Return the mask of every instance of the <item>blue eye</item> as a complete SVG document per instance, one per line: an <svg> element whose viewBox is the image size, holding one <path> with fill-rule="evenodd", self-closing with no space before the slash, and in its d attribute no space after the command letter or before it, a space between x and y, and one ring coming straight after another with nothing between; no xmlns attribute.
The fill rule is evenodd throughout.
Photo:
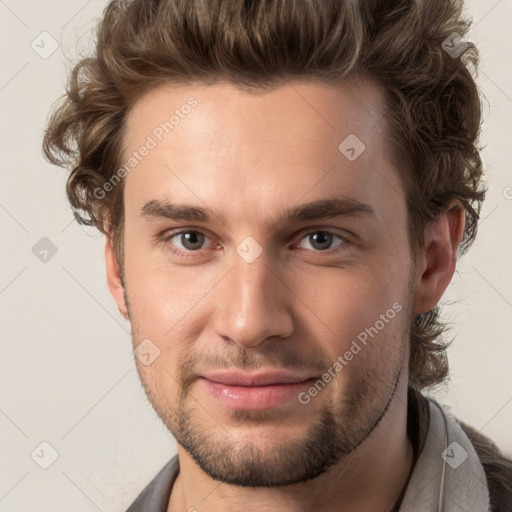
<svg viewBox="0 0 512 512"><path fill-rule="evenodd" d="M342 244L346 242L346 239L340 235L327 231L314 231L307 234L302 240L310 240L314 250L317 251L323 252L332 248L332 244L334 239L340 240L340 243L333 247L337 247Z"/></svg>

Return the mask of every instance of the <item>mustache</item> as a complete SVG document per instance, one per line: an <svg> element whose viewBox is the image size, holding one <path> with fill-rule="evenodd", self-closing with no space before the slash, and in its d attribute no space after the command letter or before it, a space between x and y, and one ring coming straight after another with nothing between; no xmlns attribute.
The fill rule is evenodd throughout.
<svg viewBox="0 0 512 512"><path fill-rule="evenodd" d="M319 356L318 348L313 349L300 353L292 349L275 346L264 352L254 352L254 349L249 350L243 347L238 347L222 353L215 351L202 351L187 358L179 364L179 373L178 377L180 384L184 390L197 378L201 376L203 371L223 369L246 371L256 370L262 368L276 370L285 370L291 372L304 372L319 375L325 372L332 364L331 358Z"/></svg>

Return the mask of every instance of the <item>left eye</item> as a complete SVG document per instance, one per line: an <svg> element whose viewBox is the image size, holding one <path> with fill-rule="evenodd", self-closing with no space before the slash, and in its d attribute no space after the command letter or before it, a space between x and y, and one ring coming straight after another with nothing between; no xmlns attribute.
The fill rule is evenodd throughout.
<svg viewBox="0 0 512 512"><path fill-rule="evenodd" d="M342 244L346 242L345 238L338 234L326 231L316 231L306 234L301 240L310 240L314 250L316 250L321 252L333 248L332 245L334 239L340 240L340 243L333 247L337 247Z"/></svg>

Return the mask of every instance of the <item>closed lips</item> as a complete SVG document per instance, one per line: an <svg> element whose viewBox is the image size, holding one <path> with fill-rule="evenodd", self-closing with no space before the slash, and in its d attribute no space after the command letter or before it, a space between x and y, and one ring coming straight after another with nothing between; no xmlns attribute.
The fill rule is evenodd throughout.
<svg viewBox="0 0 512 512"><path fill-rule="evenodd" d="M250 374L238 372L226 372L218 373L206 373L202 377L212 382L218 383L230 386L259 387L276 385L295 384L304 382L312 378L308 376L279 372L271 372L255 374Z"/></svg>

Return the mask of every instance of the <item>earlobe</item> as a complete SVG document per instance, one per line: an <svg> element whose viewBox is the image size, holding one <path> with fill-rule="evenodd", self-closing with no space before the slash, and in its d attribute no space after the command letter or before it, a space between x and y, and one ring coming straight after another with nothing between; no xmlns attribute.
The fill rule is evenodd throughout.
<svg viewBox="0 0 512 512"><path fill-rule="evenodd" d="M129 320L129 317L126 305L124 285L115 256L111 240L107 235L105 245L105 256L107 285L117 305L119 311L125 319Z"/></svg>
<svg viewBox="0 0 512 512"><path fill-rule="evenodd" d="M423 264L418 268L418 272L413 309L415 314L425 313L433 309L439 302L450 282L455 271L458 251L464 231L465 219L465 213L459 201L454 201L445 212L440 215L437 220L427 228L425 240L425 249L421 259Z"/></svg>

